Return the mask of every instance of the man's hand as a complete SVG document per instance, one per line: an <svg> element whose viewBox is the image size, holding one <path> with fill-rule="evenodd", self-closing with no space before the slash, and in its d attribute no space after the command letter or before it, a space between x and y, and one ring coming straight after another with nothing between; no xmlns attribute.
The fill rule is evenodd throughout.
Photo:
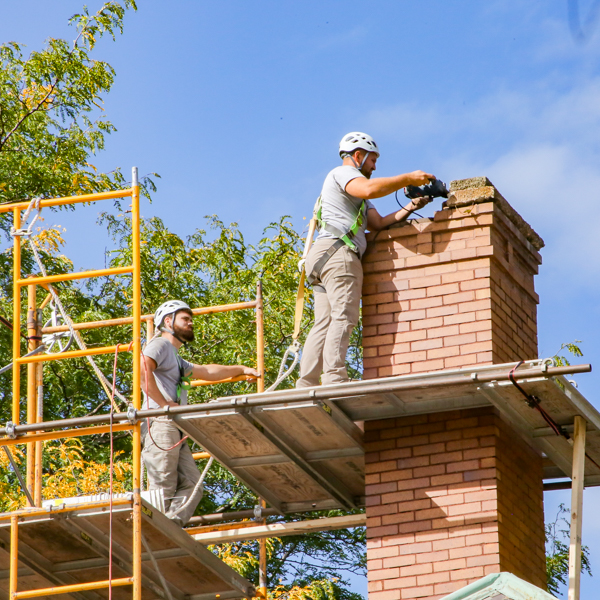
<svg viewBox="0 0 600 600"><path fill-rule="evenodd" d="M302 272L303 268L304 270L306 260L307 259L303 258L298 262L298 268L299 272Z"/></svg>
<svg viewBox="0 0 600 600"><path fill-rule="evenodd" d="M437 178L433 175L420 170L416 170L408 174L412 179L411 185L419 186L428 184L432 180Z"/></svg>
<svg viewBox="0 0 600 600"><path fill-rule="evenodd" d="M423 197L415 198L411 199L411 202L407 205L407 209L412 211L419 210L425 206L434 199L429 196L425 196Z"/></svg>
<svg viewBox="0 0 600 600"><path fill-rule="evenodd" d="M241 374L258 378L259 376L260 378L260 372L253 368L249 367L243 366L243 373Z"/></svg>

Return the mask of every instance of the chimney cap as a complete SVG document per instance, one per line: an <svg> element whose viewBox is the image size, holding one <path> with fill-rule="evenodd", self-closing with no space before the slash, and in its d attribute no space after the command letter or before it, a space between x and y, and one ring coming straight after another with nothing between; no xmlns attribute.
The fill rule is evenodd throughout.
<svg viewBox="0 0 600 600"><path fill-rule="evenodd" d="M497 206L517 228L537 252L546 245L544 241L499 192L487 177L483 176L451 181L450 186L450 193L443 206L450 208L456 208L488 202L494 202Z"/></svg>

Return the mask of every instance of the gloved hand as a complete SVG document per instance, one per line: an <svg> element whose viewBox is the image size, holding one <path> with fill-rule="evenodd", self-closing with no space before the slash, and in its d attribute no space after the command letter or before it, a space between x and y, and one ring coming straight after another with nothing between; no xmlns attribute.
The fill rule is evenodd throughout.
<svg viewBox="0 0 600 600"><path fill-rule="evenodd" d="M298 263L298 268L299 272L302 272L305 266L306 259L302 258Z"/></svg>

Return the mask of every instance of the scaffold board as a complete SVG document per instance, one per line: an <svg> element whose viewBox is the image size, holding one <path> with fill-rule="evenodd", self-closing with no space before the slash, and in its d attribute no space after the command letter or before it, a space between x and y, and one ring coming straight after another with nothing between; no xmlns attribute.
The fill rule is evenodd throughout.
<svg viewBox="0 0 600 600"><path fill-rule="evenodd" d="M179 416L174 419L177 425L272 506L284 512L327 509L341 507L349 509L359 506L364 492L364 454L361 429L333 403L309 400L290 406L275 406L251 408L235 407L203 414Z"/></svg>
<svg viewBox="0 0 600 600"><path fill-rule="evenodd" d="M335 508L353 508L364 503L364 455L361 432L355 422L492 406L544 457L544 479L571 478L572 446L566 438L555 434L538 411L530 407L522 393L506 377L516 363L512 363L381 379L218 399L214 410L175 416L174 420L181 429L273 507L284 513ZM584 417L588 426L585 486L600 485L600 414L565 377L535 376L527 377L517 372L516 377L524 390L540 399L541 405L558 424L571 432L575 414ZM543 361L534 360L523 368L540 370Z"/></svg>
<svg viewBox="0 0 600 600"><path fill-rule="evenodd" d="M110 510L105 506L99 509L87 504L84 509L73 506L53 510L41 509L28 509L19 511L18 536L18 591L108 580ZM254 587L200 543L148 503L142 500L142 534L144 542L142 557L142 600L221 600L237 598L251 598L255 593ZM132 502L112 507L112 533L113 579L130 577L132 573ZM3 596L8 599L10 531L10 513L5 513L0 521L0 589ZM104 600L108 598L108 588L60 595L75 600ZM112 597L116 600L128 600L131 596L131 586L112 587ZM161 576L165 579L169 594L165 591ZM49 595L40 598L55 598Z"/></svg>

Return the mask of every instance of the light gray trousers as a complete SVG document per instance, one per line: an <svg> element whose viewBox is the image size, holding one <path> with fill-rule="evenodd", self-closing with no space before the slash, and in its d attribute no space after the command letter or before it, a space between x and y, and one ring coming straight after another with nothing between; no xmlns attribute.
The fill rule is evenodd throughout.
<svg viewBox="0 0 600 600"><path fill-rule="evenodd" d="M345 364L347 351L351 334L359 319L363 274L360 257L344 244L326 263L321 273L321 288L315 286L314 324L307 338L302 354L300 369L301 376L295 387L319 386L319 378L322 372L321 382L324 385L349 381ZM331 239L320 239L315 242L306 260L306 272L311 273L315 264L335 240Z"/></svg>
<svg viewBox="0 0 600 600"><path fill-rule="evenodd" d="M147 470L149 489L164 489L166 515L181 526L185 525L193 514L203 494L198 493L197 500L177 515L172 514L187 501L200 477L200 475L187 442L184 442L172 450L163 450L176 444L181 438L181 431L170 421L165 418L160 417L151 420L151 435L146 432L142 453L143 459Z"/></svg>

